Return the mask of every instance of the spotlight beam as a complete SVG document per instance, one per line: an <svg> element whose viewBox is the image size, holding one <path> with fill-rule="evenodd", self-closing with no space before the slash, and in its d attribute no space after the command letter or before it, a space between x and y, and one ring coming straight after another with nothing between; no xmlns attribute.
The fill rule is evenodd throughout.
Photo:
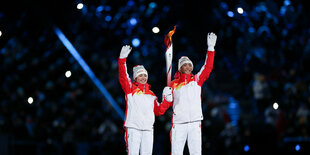
<svg viewBox="0 0 310 155"><path fill-rule="evenodd" d="M124 113L110 94L106 89L104 86L95 75L91 69L80 55L78 52L71 43L62 32L58 27L54 27L54 31L59 39L71 54L77 61L92 81L97 87L104 96L108 101L111 105L116 111L123 121L125 117L124 114Z"/></svg>

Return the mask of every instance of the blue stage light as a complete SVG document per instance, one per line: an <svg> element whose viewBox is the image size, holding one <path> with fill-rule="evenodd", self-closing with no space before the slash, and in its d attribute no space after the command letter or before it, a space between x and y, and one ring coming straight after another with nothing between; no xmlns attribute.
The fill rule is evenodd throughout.
<svg viewBox="0 0 310 155"><path fill-rule="evenodd" d="M108 15L108 16L105 17L105 21L107 21L107 22L111 21L112 17Z"/></svg>
<svg viewBox="0 0 310 155"><path fill-rule="evenodd" d="M152 8L152 9L157 7L157 4L155 2L151 2L150 4L149 2L149 7Z"/></svg>
<svg viewBox="0 0 310 155"><path fill-rule="evenodd" d="M287 6L291 4L291 1L289 0L284 0L284 5Z"/></svg>
<svg viewBox="0 0 310 155"><path fill-rule="evenodd" d="M134 38L132 41L132 45L135 47L138 47L140 44L140 40L138 38Z"/></svg>
<svg viewBox="0 0 310 155"><path fill-rule="evenodd" d="M133 0L129 0L127 3L127 6L134 6L135 2Z"/></svg>
<svg viewBox="0 0 310 155"><path fill-rule="evenodd" d="M129 21L129 22L131 26L135 26L138 22L136 18L132 17Z"/></svg>
<svg viewBox="0 0 310 155"><path fill-rule="evenodd" d="M104 10L105 8L105 11L111 11L112 7L111 9L111 6L105 6Z"/></svg>
<svg viewBox="0 0 310 155"><path fill-rule="evenodd" d="M231 119L231 124L236 127L237 127L239 118L240 118L240 114L241 110L238 102L232 97L231 98L230 96L229 101L227 108L227 112L229 115Z"/></svg>
<svg viewBox="0 0 310 155"><path fill-rule="evenodd" d="M247 152L251 149L250 148L249 145L245 145L244 147L244 151Z"/></svg>
<svg viewBox="0 0 310 155"><path fill-rule="evenodd" d="M295 147L295 150L298 151L302 148L300 146L298 143Z"/></svg>
<svg viewBox="0 0 310 155"><path fill-rule="evenodd" d="M101 5L96 8L96 12L100 12L104 10L104 6Z"/></svg>
<svg viewBox="0 0 310 155"><path fill-rule="evenodd" d="M118 105L111 95L100 81L88 65L84 60L79 53L67 38L58 27L54 27L54 30L56 34L59 39L67 49L80 65L85 72L96 86L115 110L117 113L121 118L123 120L125 119L125 115L124 113Z"/></svg>
<svg viewBox="0 0 310 155"><path fill-rule="evenodd" d="M233 16L234 18L234 13L231 11L227 11L227 15L232 18Z"/></svg>
<svg viewBox="0 0 310 155"><path fill-rule="evenodd" d="M254 33L255 31L256 30L252 27L249 27L248 29L249 33Z"/></svg>
<svg viewBox="0 0 310 155"><path fill-rule="evenodd" d="M228 5L224 2L222 2L221 1L220 6L223 10L227 10L228 9Z"/></svg>

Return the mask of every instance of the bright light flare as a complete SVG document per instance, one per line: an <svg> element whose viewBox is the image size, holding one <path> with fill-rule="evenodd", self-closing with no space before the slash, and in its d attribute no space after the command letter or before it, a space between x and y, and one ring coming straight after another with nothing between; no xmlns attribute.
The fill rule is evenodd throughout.
<svg viewBox="0 0 310 155"><path fill-rule="evenodd" d="M84 6L83 3L79 3L78 5L77 3L77 9L81 10Z"/></svg>
<svg viewBox="0 0 310 155"><path fill-rule="evenodd" d="M238 6L237 11L239 14L243 14L244 11L243 8L239 7Z"/></svg>
<svg viewBox="0 0 310 155"><path fill-rule="evenodd" d="M276 101L273 105L273 107L276 111L279 107L279 106L277 102Z"/></svg>
<svg viewBox="0 0 310 155"><path fill-rule="evenodd" d="M65 75L67 78L71 77L72 73L71 75L71 71L67 71L66 70Z"/></svg>
<svg viewBox="0 0 310 155"><path fill-rule="evenodd" d="M160 31L161 30L157 27L153 27L152 30L153 33L159 33Z"/></svg>
<svg viewBox="0 0 310 155"><path fill-rule="evenodd" d="M28 101L29 104L32 104L33 102L33 98L31 97L29 97L27 101Z"/></svg>

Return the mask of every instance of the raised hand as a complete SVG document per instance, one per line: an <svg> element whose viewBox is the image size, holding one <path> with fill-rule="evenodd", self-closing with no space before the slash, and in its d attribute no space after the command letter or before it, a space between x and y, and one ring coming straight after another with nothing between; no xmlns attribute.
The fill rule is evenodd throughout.
<svg viewBox="0 0 310 155"><path fill-rule="evenodd" d="M207 39L208 51L215 51L214 47L215 47L216 42L217 38L216 33L215 35L212 31L211 33L208 33Z"/></svg>
<svg viewBox="0 0 310 155"><path fill-rule="evenodd" d="M127 58L132 49L133 48L129 46L131 45L124 45L121 50L120 55L121 60L123 58Z"/></svg>

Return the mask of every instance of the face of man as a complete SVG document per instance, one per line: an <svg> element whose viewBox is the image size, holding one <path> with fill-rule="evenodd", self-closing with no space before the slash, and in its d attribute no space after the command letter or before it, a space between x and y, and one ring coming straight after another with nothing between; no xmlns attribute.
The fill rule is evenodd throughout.
<svg viewBox="0 0 310 155"><path fill-rule="evenodd" d="M148 79L148 76L145 74L140 74L140 75L136 77L135 81L142 84L146 84Z"/></svg>
<svg viewBox="0 0 310 155"><path fill-rule="evenodd" d="M180 69L180 72L183 74L191 74L191 73L193 69L193 65L192 67L191 63L186 63L182 65Z"/></svg>

